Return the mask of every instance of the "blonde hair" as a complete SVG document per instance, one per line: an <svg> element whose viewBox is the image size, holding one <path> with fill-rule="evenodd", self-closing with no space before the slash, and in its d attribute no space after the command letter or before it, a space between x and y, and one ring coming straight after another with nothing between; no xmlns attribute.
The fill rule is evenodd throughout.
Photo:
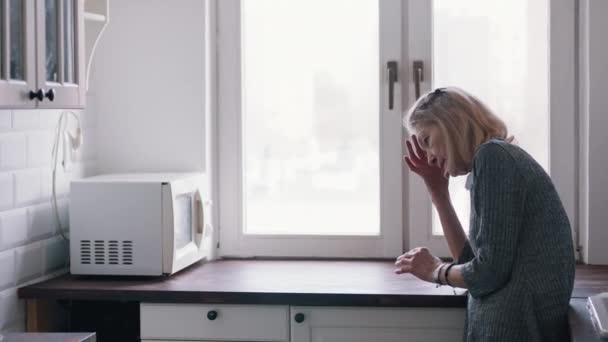
<svg viewBox="0 0 608 342"><path fill-rule="evenodd" d="M429 125L436 125L444 138L446 155L447 171L453 176L457 169L468 172L471 168L471 162L478 146L493 137L498 137L511 141L513 137L507 137L508 133L505 123L492 112L485 104L475 97L461 89L453 87L439 88L420 97L410 109L404 118L404 126L411 132Z"/></svg>

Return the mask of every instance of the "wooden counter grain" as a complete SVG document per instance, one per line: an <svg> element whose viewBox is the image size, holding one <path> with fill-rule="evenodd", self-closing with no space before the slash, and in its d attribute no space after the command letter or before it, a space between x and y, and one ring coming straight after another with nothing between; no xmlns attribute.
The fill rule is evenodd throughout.
<svg viewBox="0 0 608 342"><path fill-rule="evenodd" d="M100 277L65 275L48 281L19 289L19 297L23 299L57 299L187 303L301 305L330 306L397 306L431 307L464 307L467 301L463 290L456 291L446 286L437 288L434 284L421 281L411 275L394 275L392 262L382 261L365 261L243 260L228 260L203 264L198 264L170 277Z"/></svg>

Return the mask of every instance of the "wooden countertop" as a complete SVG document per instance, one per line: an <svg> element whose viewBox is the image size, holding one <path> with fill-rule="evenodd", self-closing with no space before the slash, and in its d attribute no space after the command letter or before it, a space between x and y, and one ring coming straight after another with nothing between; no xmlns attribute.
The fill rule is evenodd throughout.
<svg viewBox="0 0 608 342"><path fill-rule="evenodd" d="M466 297L463 290L456 290L446 286L437 288L434 284L423 282L411 275L397 275L393 273L393 263L388 261L266 260L225 260L202 264L197 264L170 277L99 277L66 275L19 289L19 297L25 299L113 300L142 302L271 304L330 306L404 306L427 307L466 307Z"/></svg>
<svg viewBox="0 0 608 342"><path fill-rule="evenodd" d="M170 277L99 277L66 275L19 289L19 297L23 299L57 299L150 302L237 304L298 305L311 306L366 306L411 307L466 307L466 292L445 286L437 288L434 284L423 282L411 275L394 275L392 261L262 260L224 260L205 264L200 263ZM608 291L608 266L594 266L578 265L569 318L573 342L600 341L592 327L585 305L588 296Z"/></svg>
<svg viewBox="0 0 608 342"><path fill-rule="evenodd" d="M467 301L463 290L454 291L449 286L437 287L433 284L423 282L411 275L394 275L392 262L387 261L267 260L224 260L210 263L198 263L170 277L110 277L66 275L19 289L20 298L45 299L106 300L160 302L187 302L258 304L325 305L375 306L433 306L464 307ZM608 266L592 266L578 265L572 298L584 298L602 292L608 292Z"/></svg>
<svg viewBox="0 0 608 342"><path fill-rule="evenodd" d="M574 289L572 296L574 298L586 298L590 296L604 292L608 292L608 266L577 265L576 270L576 275Z"/></svg>

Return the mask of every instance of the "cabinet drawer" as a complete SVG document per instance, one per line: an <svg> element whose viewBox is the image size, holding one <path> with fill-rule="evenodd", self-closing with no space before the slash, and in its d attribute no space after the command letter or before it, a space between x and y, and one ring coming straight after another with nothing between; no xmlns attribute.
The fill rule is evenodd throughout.
<svg viewBox="0 0 608 342"><path fill-rule="evenodd" d="M177 304L152 304L142 303L140 307L141 339L185 340L252 341L287 341L289 337L289 308L285 306L237 305Z"/></svg>
<svg viewBox="0 0 608 342"><path fill-rule="evenodd" d="M465 309L455 308L381 308L307 307L291 307L291 342L320 342L324 341L341 342L400 342L405 341L428 342L462 342L465 316Z"/></svg>

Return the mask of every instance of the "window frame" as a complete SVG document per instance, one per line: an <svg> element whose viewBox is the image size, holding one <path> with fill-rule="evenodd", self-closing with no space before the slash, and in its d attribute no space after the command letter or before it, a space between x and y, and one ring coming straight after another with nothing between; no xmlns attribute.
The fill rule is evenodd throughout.
<svg viewBox="0 0 608 342"><path fill-rule="evenodd" d="M402 157L401 104L397 95L394 109L389 111L385 106L388 89L386 71L382 68L388 60L402 61L401 39L402 5L400 0L384 0L380 1L380 63L380 138L380 234L376 236L298 235L244 235L242 228L243 219L242 178L241 122L240 47L240 0L221 0L214 4L217 21L216 31L217 39L217 121L217 185L218 223L220 242L219 256L230 257L284 257L393 258L403 251ZM395 86L395 93L400 95L403 76L399 75L399 81Z"/></svg>

